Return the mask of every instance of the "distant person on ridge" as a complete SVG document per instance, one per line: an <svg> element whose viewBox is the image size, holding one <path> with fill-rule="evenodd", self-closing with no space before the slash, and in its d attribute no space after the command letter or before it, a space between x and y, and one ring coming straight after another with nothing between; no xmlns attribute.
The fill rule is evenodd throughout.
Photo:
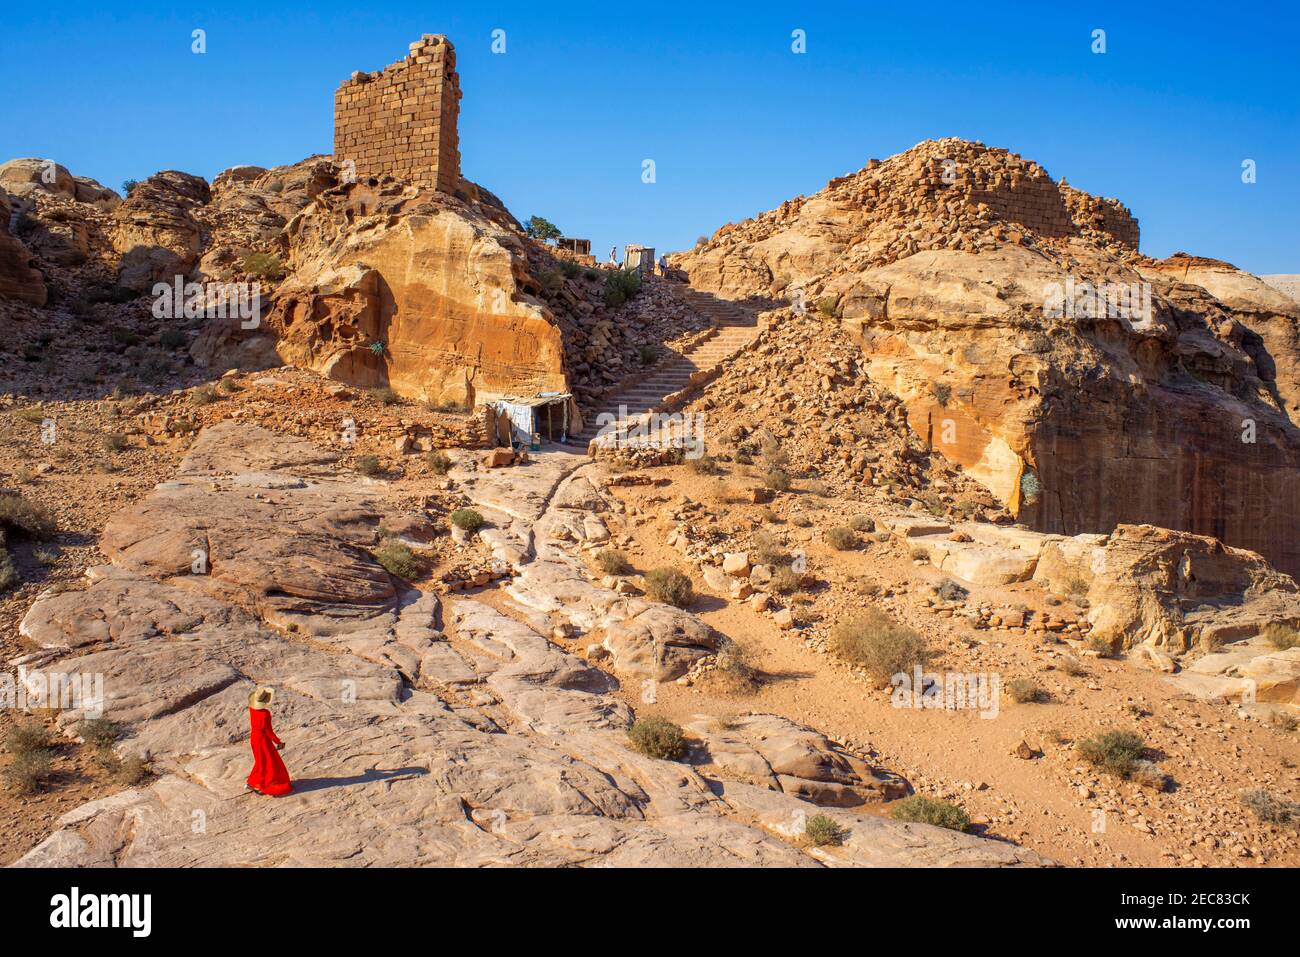
<svg viewBox="0 0 1300 957"><path fill-rule="evenodd" d="M273 730L269 709L274 693L270 687L259 687L249 695L250 743L254 758L254 766L247 780L247 788L266 795L281 796L290 793L293 789L289 774L278 752L284 745Z"/></svg>
<svg viewBox="0 0 1300 957"><path fill-rule="evenodd" d="M610 251L608 263L610 264L617 265L616 246L612 246Z"/></svg>

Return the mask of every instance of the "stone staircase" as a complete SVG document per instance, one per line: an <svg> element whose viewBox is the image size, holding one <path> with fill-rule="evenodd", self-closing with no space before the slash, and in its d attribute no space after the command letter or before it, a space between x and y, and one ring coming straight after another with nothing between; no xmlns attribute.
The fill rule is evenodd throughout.
<svg viewBox="0 0 1300 957"><path fill-rule="evenodd" d="M668 398L691 384L693 376L708 372L754 339L760 331L756 314L736 303L683 287L679 295L696 313L707 318L712 328L710 332L681 353L670 352L649 368L626 378L603 396L596 408L586 416L584 431L576 437L579 444L588 444L603 427L597 424L604 413L615 417L619 433L640 421L649 413L660 410Z"/></svg>

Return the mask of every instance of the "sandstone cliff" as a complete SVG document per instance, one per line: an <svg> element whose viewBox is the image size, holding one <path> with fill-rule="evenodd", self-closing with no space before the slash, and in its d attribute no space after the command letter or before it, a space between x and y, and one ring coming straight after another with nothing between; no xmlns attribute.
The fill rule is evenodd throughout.
<svg viewBox="0 0 1300 957"><path fill-rule="evenodd" d="M709 241L675 259L697 286L731 298L776 296L839 319L862 343L871 377L903 398L911 425L1034 528L1069 534L1112 530L1119 523L1149 523L1207 534L1262 553L1287 572L1300 570L1300 434L1288 414L1295 387L1295 313L1261 282L1222 263L1190 272L1137 254L1138 226L1124 207L1053 182L1042 168L1005 151L952 139L928 142L743 223L724 226Z"/></svg>
<svg viewBox="0 0 1300 957"><path fill-rule="evenodd" d="M286 363L311 368L342 381L364 386L388 386L403 395L439 402L475 403L505 396L566 389L560 333L543 305L526 292L527 259L517 225L494 197L466 182L457 196L407 187L393 180L335 181L332 164L320 163L315 170L322 180L309 191L306 203L285 224L280 235L288 277L278 286L264 323L250 332L233 323L212 325L194 349L200 360L221 364ZM215 199L221 209L257 209L271 173L247 182L231 178Z"/></svg>

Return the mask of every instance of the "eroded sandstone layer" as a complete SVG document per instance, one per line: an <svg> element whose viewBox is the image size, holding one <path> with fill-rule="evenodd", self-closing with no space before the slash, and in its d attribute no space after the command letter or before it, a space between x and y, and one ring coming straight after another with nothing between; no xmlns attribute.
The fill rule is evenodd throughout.
<svg viewBox="0 0 1300 957"><path fill-rule="evenodd" d="M567 383L560 331L545 306L527 292L527 259L517 225L494 197L466 182L458 196L408 186L389 180L335 181L318 192L284 228L288 278L279 286L264 324L247 331L237 321L213 326L196 349L205 362L291 364L319 371L335 379L366 387L389 386L402 395L441 402L480 403L505 396L565 390Z"/></svg>
<svg viewBox="0 0 1300 957"><path fill-rule="evenodd" d="M1300 571L1300 436L1292 417L1300 308L1254 277L1221 263L1156 262L1137 253L1138 226L1124 207L1053 182L1041 167L1002 150L950 139L927 142L741 224L728 224L693 251L676 257L695 285L731 298L778 297L837 318L861 341L872 377L904 399L911 425L1025 521L1042 530L1070 534L1107 531L1122 523L1149 523L1206 534L1262 553L1287 572Z"/></svg>

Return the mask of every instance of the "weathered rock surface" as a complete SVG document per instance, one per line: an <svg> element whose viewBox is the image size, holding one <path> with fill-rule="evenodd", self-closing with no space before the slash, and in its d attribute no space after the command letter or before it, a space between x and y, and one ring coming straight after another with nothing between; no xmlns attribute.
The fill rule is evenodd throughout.
<svg viewBox="0 0 1300 957"><path fill-rule="evenodd" d="M208 184L201 178L177 171L163 171L138 184L114 212L115 226L113 242L121 257L119 268L119 283L130 290L146 291L156 282L173 282L177 276L188 277L197 264L202 247L202 229L194 214L196 207L209 203L211 196Z"/></svg>
<svg viewBox="0 0 1300 957"><path fill-rule="evenodd" d="M1172 277L1180 282L1200 286L1226 307L1244 328L1232 330L1234 343L1250 355L1261 371L1261 378L1276 385L1276 402L1294 422L1300 406L1300 302L1265 279L1240 270L1225 262L1179 253L1142 269L1142 273Z"/></svg>
<svg viewBox="0 0 1300 957"><path fill-rule="evenodd" d="M1109 537L1085 536L1046 543L1034 577L1059 591L1069 591L1068 580L1086 586L1094 634L1123 649L1142 642L1177 654L1196 648L1207 649L1253 636L1271 622L1300 622L1300 591L1292 578L1276 571L1257 554L1225 546L1215 539L1148 526L1121 525Z"/></svg>
<svg viewBox="0 0 1300 957"><path fill-rule="evenodd" d="M532 456L526 466L511 468L508 473L452 471L485 515L498 518L483 534L498 559L514 567L516 573L506 591L524 607L562 616L580 634L588 634L611 653L614 671L629 677L669 681L685 674L693 664L720 649L722 637L689 612L594 584L578 555L580 548L605 543L610 535L597 513L607 507L587 477L579 472L593 468L585 458L569 452L547 452Z"/></svg>
<svg viewBox="0 0 1300 957"><path fill-rule="evenodd" d="M527 259L517 225L493 196L467 183L458 196L416 189L386 179L382 185L363 180L348 184L333 183L310 194L310 202L283 227L289 276L277 289L275 303L261 328L251 331L229 326L214 327L196 346L196 354L206 362L246 361L259 356L318 370L341 381L368 387L387 386L404 395L441 402L475 403L502 397L566 390L562 338L547 309L526 291ZM224 191L228 202L247 193L231 186Z"/></svg>
<svg viewBox="0 0 1300 957"><path fill-rule="evenodd" d="M783 724L770 740L752 742L785 793L768 796L707 778L688 765L643 758L626 745L631 711L609 693L617 680L557 646L530 624L474 600L453 601L447 613L452 640L436 628L442 609L436 596L381 585L363 558L372 520L390 509L378 486L329 473L330 453L256 427L227 425L202 432L174 481L163 484L114 526L107 550L115 564L91 569L85 589L44 594L29 611L21 630L39 649L21 660L27 667L105 675L105 715L125 728L118 750L146 755L160 775L153 783L92 802L63 816L56 831L19 861L19 866L529 865L806 866L827 863L872 865L1041 864L1039 856L1013 846L892 821L845 818L854 833L843 849L813 852L789 826L809 804L787 793L804 791L840 803L847 789L870 795L880 778L809 730ZM296 782L293 794L277 800L247 793L247 693L259 683L276 686L275 724ZM187 545L206 540L212 560L206 575L180 565ZM556 466L537 510L548 520L554 482L573 469ZM578 485L561 499L571 505L588 501L595 490ZM321 600L337 574L348 594ZM81 716L71 708L59 716L66 729ZM280 599L294 603L288 628Z"/></svg>
<svg viewBox="0 0 1300 957"><path fill-rule="evenodd" d="M10 233L12 210L8 196L0 190L0 299L13 299L29 303L35 306L43 306L47 299L47 290L41 272L32 266L33 256L20 240Z"/></svg>
<svg viewBox="0 0 1300 957"><path fill-rule="evenodd" d="M1300 501L1300 433L1289 414L1294 388L1296 316L1279 293L1230 267L1167 268L1136 253L1137 229L1120 205L1074 192L1012 154L953 139L928 142L752 220L724 227L706 244L677 258L697 286L734 298L778 295L840 320L861 343L872 378L903 399L911 427L983 484L1020 519L1045 532L1108 532L1118 524L1146 522L1206 534L1263 554L1284 571L1300 572L1300 512L1285 505ZM1113 292L1111 299L1065 294L1066 286Z"/></svg>
<svg viewBox="0 0 1300 957"><path fill-rule="evenodd" d="M872 768L865 760L831 743L824 735L777 715L760 714L742 716L726 722L710 716L700 716L685 728L701 742L694 761L720 774L792 795L822 806L852 807L874 801L887 801L906 795L909 787L898 777Z"/></svg>

